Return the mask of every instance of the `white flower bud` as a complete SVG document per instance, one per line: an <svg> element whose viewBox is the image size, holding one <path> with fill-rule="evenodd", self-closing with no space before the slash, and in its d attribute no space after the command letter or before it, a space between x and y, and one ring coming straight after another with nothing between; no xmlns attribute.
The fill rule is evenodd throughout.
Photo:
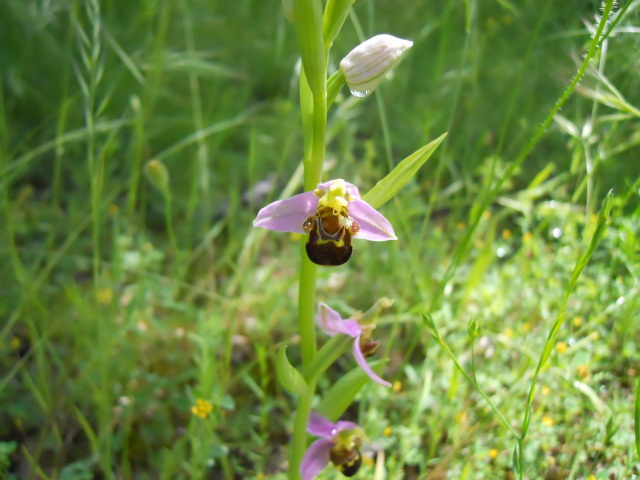
<svg viewBox="0 0 640 480"><path fill-rule="evenodd" d="M346 82L354 96L361 97L369 95L383 79L385 74L393 68L401 59L407 50L413 45L413 41L401 39L387 34L382 34L373 37L362 43L350 52L340 63L340 67L345 77Z"/></svg>

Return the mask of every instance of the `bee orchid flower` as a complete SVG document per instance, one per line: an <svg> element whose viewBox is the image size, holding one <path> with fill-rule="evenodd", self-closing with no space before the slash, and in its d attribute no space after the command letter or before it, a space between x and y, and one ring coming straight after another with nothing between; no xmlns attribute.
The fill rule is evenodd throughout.
<svg viewBox="0 0 640 480"><path fill-rule="evenodd" d="M339 313L332 309L327 305L321 302L318 306L317 326L331 337L337 334L345 334L354 338L353 351L356 361L359 365L372 380L386 387L390 387L391 383L384 380L376 374L367 362L365 357L373 354L381 342L371 340L371 332L376 325L362 325L354 318L342 319Z"/></svg>
<svg viewBox="0 0 640 480"><path fill-rule="evenodd" d="M302 460L301 467L302 480L313 480L326 466L331 461L347 478L355 475L361 466L362 458L359 450L364 436L363 430L355 423L348 421L339 421L335 424L326 418L316 413L312 413L308 427L309 433L320 438L310 445Z"/></svg>
<svg viewBox="0 0 640 480"><path fill-rule="evenodd" d="M311 261L320 265L342 265L350 258L353 248L351 244L352 238L374 241L397 240L392 226L384 216L361 198L357 187L339 178L318 185L317 189L274 202L261 209L254 221L254 226L282 232L309 234L309 239L306 245L306 251Z"/></svg>

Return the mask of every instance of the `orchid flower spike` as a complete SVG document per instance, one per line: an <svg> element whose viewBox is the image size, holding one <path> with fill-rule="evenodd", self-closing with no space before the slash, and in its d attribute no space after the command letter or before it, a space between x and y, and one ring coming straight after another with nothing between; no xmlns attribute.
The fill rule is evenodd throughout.
<svg viewBox="0 0 640 480"><path fill-rule="evenodd" d="M274 202L261 209L253 223L254 226L282 232L309 233L309 239L306 245L306 251L311 261L317 264L335 266L344 264L351 256L353 249L351 242L353 237L373 241L397 240L392 226L386 218L361 198L357 187L338 178L318 185L317 190L307 192L282 200Z"/></svg>
<svg viewBox="0 0 640 480"><path fill-rule="evenodd" d="M384 77L402 58L408 49L413 45L413 41L401 39L387 34L382 34L373 37L362 43L350 52L339 64L352 94L357 97L364 97L371 94Z"/></svg>
<svg viewBox="0 0 640 480"><path fill-rule="evenodd" d="M365 357L372 355L379 346L380 341L371 341L371 332L376 325L362 325L355 318L342 319L339 313L332 309L327 305L319 302L318 309L317 324L321 330L331 336L338 334L345 334L354 338L353 351L356 360L359 365L372 380L386 387L390 387L391 383L384 380L376 374L367 362Z"/></svg>
<svg viewBox="0 0 640 480"><path fill-rule="evenodd" d="M362 458L359 450L364 438L364 431L356 424L349 421L339 421L335 424L326 418L316 413L312 413L308 427L308 432L320 438L310 445L302 460L301 467L302 480L313 480L326 466L331 461L347 478L355 475L361 466Z"/></svg>

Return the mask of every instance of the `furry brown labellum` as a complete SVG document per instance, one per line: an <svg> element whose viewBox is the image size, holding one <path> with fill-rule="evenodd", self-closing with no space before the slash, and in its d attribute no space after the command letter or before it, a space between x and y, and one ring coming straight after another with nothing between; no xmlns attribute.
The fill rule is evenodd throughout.
<svg viewBox="0 0 640 480"><path fill-rule="evenodd" d="M351 245L352 237L360 231L360 226L353 218L349 217L347 209L343 209L339 212L329 207L320 206L314 215L306 219L302 228L309 233L309 239L306 245L306 251L310 260L318 265L329 266L338 266L347 262L352 255L353 249Z"/></svg>
<svg viewBox="0 0 640 480"><path fill-rule="evenodd" d="M330 459L343 475L347 477L353 477L359 470L362 463L362 457L357 447L349 450L339 449L341 450L335 449L330 451Z"/></svg>

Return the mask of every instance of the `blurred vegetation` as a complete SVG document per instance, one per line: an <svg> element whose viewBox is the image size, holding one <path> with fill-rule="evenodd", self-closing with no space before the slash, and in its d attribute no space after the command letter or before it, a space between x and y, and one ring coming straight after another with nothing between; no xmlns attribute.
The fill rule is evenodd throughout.
<svg viewBox="0 0 640 480"><path fill-rule="evenodd" d="M302 140L298 108L296 39L277 2L177 0L126 2L115 0L0 1L0 319L0 479L283 478L292 405L274 378L273 363L280 344L291 344L287 354L296 356L295 314L299 239L252 229L251 222L260 207L284 193L299 193ZM390 478L510 478L514 440L429 332L420 314L430 313L459 361L518 429L533 371L579 257L588 244L601 203L609 189L616 193L611 222L570 300L560 341L541 375L526 451L530 478L631 478L639 461L633 449L633 394L638 377L639 180L640 72L639 1L619 2L626 15L606 41L573 97L467 238L469 223L484 196L522 152L578 70L600 9L598 1L360 1L334 47L330 69L362 39L384 31L416 42L407 57L369 100L355 100L345 89L330 113L328 178L346 178L366 192L401 159L446 130L448 138L414 181L383 209L401 239L392 245L359 244L349 265L320 272L319 298L346 315L368 307L381 295L396 299L394 310L384 318L384 352L390 359L384 376L397 382L390 392L368 384L350 415L364 426ZM145 167L151 159L167 169L168 188L149 181ZM463 256L449 279L444 276L459 246ZM471 318L482 326L473 344L466 331ZM333 380L352 366L347 356L332 370ZM364 465L360 478L371 478L378 467Z"/></svg>

